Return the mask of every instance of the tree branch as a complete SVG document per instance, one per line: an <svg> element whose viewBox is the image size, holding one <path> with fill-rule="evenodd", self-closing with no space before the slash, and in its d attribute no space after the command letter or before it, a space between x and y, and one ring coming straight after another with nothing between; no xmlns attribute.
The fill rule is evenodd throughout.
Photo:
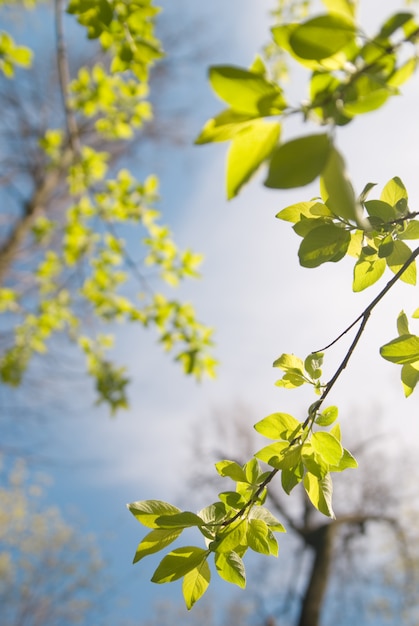
<svg viewBox="0 0 419 626"><path fill-rule="evenodd" d="M66 49L62 17L63 9L63 4L62 0L55 0L55 21L56 33L57 55L57 63L59 79L61 94L65 115L67 129L68 141L71 148L76 156L80 155L81 149L78 125L72 108L69 102L68 93L68 89L70 82L70 76Z"/></svg>

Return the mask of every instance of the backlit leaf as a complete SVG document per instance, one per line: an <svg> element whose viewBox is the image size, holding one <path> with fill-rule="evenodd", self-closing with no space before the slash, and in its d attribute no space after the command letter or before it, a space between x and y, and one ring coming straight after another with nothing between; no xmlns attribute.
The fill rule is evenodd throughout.
<svg viewBox="0 0 419 626"><path fill-rule="evenodd" d="M339 441L331 434L327 432L316 432L312 434L311 442L314 449L325 461L331 465L337 465L342 457L343 449Z"/></svg>
<svg viewBox="0 0 419 626"><path fill-rule="evenodd" d="M386 267L386 263L385 259L381 259L377 256L373 257L367 257L361 256L354 267L353 292L359 292L367 288L372 285L380 279L384 272Z"/></svg>
<svg viewBox="0 0 419 626"><path fill-rule="evenodd" d="M181 510L171 504L157 500L146 500L144 501L139 501L126 505L130 511L136 518L139 521L144 525L151 528L158 528L158 525L155 520L163 515L172 515L181 513Z"/></svg>
<svg viewBox="0 0 419 626"><path fill-rule="evenodd" d="M182 529L157 529L150 532L139 544L134 558L133 563L140 561L144 557L157 552L164 548L178 538L182 532Z"/></svg>
<svg viewBox="0 0 419 626"><path fill-rule="evenodd" d="M231 66L212 66L209 71L209 79L212 87L219 97L223 100L233 109L240 112L247 113L257 116L264 116L278 114L285 108L286 104L283 98L280 88L263 77L261 74L237 67Z"/></svg>
<svg viewBox="0 0 419 626"><path fill-rule="evenodd" d="M245 570L243 562L239 555L235 551L218 553L215 554L215 565L218 573L221 578L242 588L246 588L246 581Z"/></svg>
<svg viewBox="0 0 419 626"><path fill-rule="evenodd" d="M412 256L412 251L403 241L397 240L394 243L393 252L386 258L386 262L389 268L396 274L404 264ZM406 269L400 277L401 280L409 284L416 285L416 263L414 260Z"/></svg>
<svg viewBox="0 0 419 626"><path fill-rule="evenodd" d="M361 223L360 207L358 203L351 183L347 173L346 166L343 158L334 146L331 148L330 154L321 176L320 183L321 195L330 210L337 216L350 221Z"/></svg>
<svg viewBox="0 0 419 626"><path fill-rule="evenodd" d="M349 17L342 14L334 13L330 13L310 19L296 27L289 38L289 42L295 54L304 59L315 60L321 60L333 56L353 40L355 36L356 29L353 20Z"/></svg>
<svg viewBox="0 0 419 626"><path fill-rule="evenodd" d="M383 358L397 364L410 364L419 360L419 337L412 334L408 334L406 335L402 335L384 345L380 349L380 353Z"/></svg>
<svg viewBox="0 0 419 626"><path fill-rule="evenodd" d="M301 244L298 252L300 263L303 267L312 268L317 267L326 262L337 262L344 257L348 248L351 239L350 232L331 223L330 225L324 225L310 231L304 239Z"/></svg>
<svg viewBox="0 0 419 626"><path fill-rule="evenodd" d="M325 166L329 156L330 150L330 141L328 135L324 134L317 134L303 137L290 141L281 145L273 154L270 164L268 177L264 185L270 188L290 188L303 186L308 184L317 178L320 174Z"/></svg>
<svg viewBox="0 0 419 626"><path fill-rule="evenodd" d="M211 574L209 566L205 558L203 558L201 563L192 570L185 574L182 586L182 593L188 610L190 610L195 603L203 596L209 585L211 577Z"/></svg>
<svg viewBox="0 0 419 626"><path fill-rule="evenodd" d="M164 557L155 571L151 581L160 584L177 580L195 568L200 566L202 562L208 555L208 551L197 547L188 547L177 548Z"/></svg>
<svg viewBox="0 0 419 626"><path fill-rule="evenodd" d="M309 498L313 505L321 512L325 515L334 519L335 517L332 506L332 483L329 473L321 480L309 472L307 472L304 477L303 481L304 487Z"/></svg>
<svg viewBox="0 0 419 626"><path fill-rule="evenodd" d="M227 160L227 175L226 179L227 187L227 198L231 199L236 196L243 185L245 184L272 152L278 141L280 133L280 124L277 122L266 122L263 120L256 120L247 125L241 132L235 135L228 151Z"/></svg>

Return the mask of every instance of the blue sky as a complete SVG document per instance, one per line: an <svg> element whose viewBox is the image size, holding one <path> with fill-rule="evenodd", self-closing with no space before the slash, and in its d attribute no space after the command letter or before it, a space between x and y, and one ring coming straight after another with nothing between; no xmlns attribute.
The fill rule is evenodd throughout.
<svg viewBox="0 0 419 626"><path fill-rule="evenodd" d="M206 254L202 280L181 287L181 293L193 301L202 319L216 328L217 355L221 362L218 380L198 385L182 376L176 365L158 351L153 338L146 332L123 328L118 329L118 358L129 364L133 379L130 411L110 420L104 410L92 408L93 393L81 382L74 397L65 397L60 419L47 419L44 453L55 460L48 469L55 479L49 497L70 516L82 517L84 530L97 533L116 583L115 588L127 597L126 608L107 607L109 623L125 615L137 620L152 612L155 599L180 597L180 589L150 584L152 561L130 566L137 543L145 533L125 509L126 502L148 498L162 499L193 508L208 504L194 494L190 505L184 487L190 465L191 429L210 420L216 408L229 413L238 402L251 408L247 426L277 409L302 416L312 397L306 392L285 392L273 386L278 374L272 367L273 360L283 352L293 352L303 357L331 341L361 312L374 293L351 294L351 262L325 266L314 272L298 267L297 251L299 241L287 224L273 217L283 207L317 194L317 185L280 194L263 188L260 175L230 204L224 198L224 145L169 150L162 160L162 209L180 242ZM407 441L418 435L417 394L404 401L396 367L380 360L377 348L395 335L395 319L402 305L409 314L418 306L415 288L398 284L371 320L361 345L330 400L341 407L343 431L353 436L352 422L362 433L386 429ZM407 186L413 208L419 204L416 148L419 143L417 119L418 80L405 88L406 97L393 99L381 112L365 116L338 134L338 144L345 154L355 186L359 192L367 181L377 182L379 187L398 174ZM217 42L204 61L197 62L192 71L193 87L202 103L202 113L190 126L190 142L207 116L221 109L206 83L206 64L231 63L247 66L268 36L268 9L272 3L247 0L215 1L206 9L209 30ZM331 374L344 353L344 344L331 351L325 366ZM367 22L373 22L373 7L383 6L378 1L368 4ZM187 97L192 85L181 83L177 97ZM298 78L293 89L296 94L305 89ZM383 415L378 427L369 413ZM388 11L399 3L386 3ZM189 4L198 16L197 4Z"/></svg>

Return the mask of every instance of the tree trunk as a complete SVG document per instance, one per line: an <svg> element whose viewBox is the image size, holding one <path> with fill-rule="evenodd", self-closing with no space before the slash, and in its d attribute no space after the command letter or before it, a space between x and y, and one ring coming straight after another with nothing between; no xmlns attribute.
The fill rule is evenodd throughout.
<svg viewBox="0 0 419 626"><path fill-rule="evenodd" d="M303 597L300 616L298 626L319 626L321 610L327 588L333 554L333 546L336 527L335 523L330 523L319 528L306 538L306 542L313 547L315 554L308 583Z"/></svg>

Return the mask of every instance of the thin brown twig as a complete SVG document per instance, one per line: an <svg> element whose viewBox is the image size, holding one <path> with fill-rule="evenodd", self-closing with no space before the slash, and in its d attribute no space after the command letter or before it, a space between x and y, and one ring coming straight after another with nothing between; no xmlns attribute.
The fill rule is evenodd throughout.
<svg viewBox="0 0 419 626"><path fill-rule="evenodd" d="M62 16L63 12L63 4L62 0L55 0L55 22L56 34L57 56L57 63L60 87L61 94L65 115L67 130L68 142L75 156L79 156L81 152L81 148L78 125L72 108L69 101L68 94L68 90L70 82L70 75L65 40Z"/></svg>

